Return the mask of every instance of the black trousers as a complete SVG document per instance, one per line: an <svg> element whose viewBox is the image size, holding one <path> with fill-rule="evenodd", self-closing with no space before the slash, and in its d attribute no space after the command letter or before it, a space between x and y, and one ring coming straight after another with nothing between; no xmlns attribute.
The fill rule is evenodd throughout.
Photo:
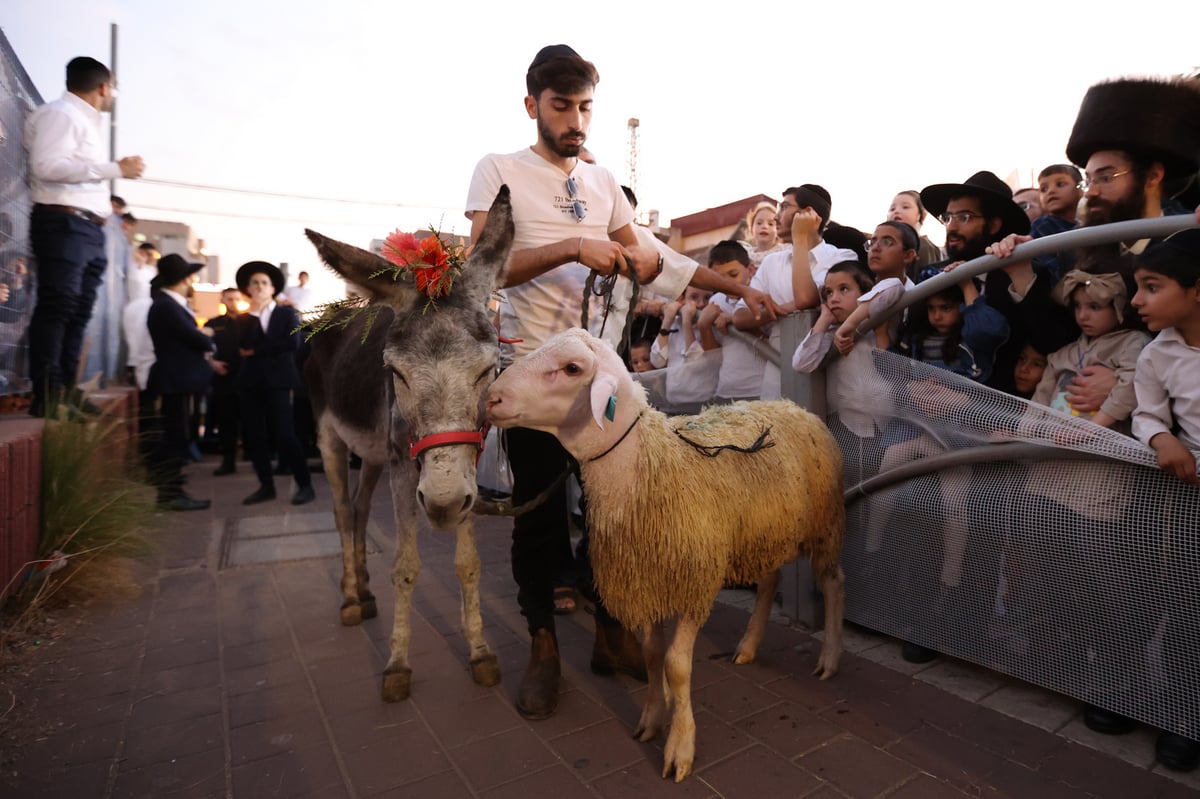
<svg viewBox="0 0 1200 799"><path fill-rule="evenodd" d="M235 465L240 417L238 395L234 390L214 390L209 397L207 425L216 429L218 438L218 444L223 464L231 466Z"/></svg>
<svg viewBox="0 0 1200 799"><path fill-rule="evenodd" d="M103 227L71 214L41 211L35 208L30 219L31 246L37 262L37 301L29 326L30 374L32 378L35 410L44 407L47 391L54 394L75 384L84 335L107 264Z"/></svg>
<svg viewBox="0 0 1200 799"><path fill-rule="evenodd" d="M539 507L514 519L511 555L513 576L518 586L518 603L531 634L542 628L554 629L553 590L566 563L577 563L582 591L595 601L597 622L608 624L618 623L607 612L593 586L586 530L578 554L573 557L570 540L568 498L565 483ZM532 500L569 469L579 472L573 459L553 436L544 432L521 428L506 430L508 453L513 475L513 503L520 504Z"/></svg>
<svg viewBox="0 0 1200 799"><path fill-rule="evenodd" d="M150 453L149 466L152 482L157 486L159 501L165 501L181 494L183 485L182 466L187 455L189 438L189 394L165 394L160 397L161 423L157 444Z"/></svg>
<svg viewBox="0 0 1200 799"><path fill-rule="evenodd" d="M299 488L311 485L311 479L306 460L301 450L294 431L290 389L269 388L242 388L239 393L239 399L244 439L261 486L273 486L273 472L269 440L269 433L273 435L281 459L289 468Z"/></svg>
<svg viewBox="0 0 1200 799"><path fill-rule="evenodd" d="M565 483L539 507L515 518L511 553L512 573L518 587L518 604L532 634L541 628L554 629L553 588L564 558L571 551ZM572 463L570 456L553 435L520 427L506 430L508 453L513 475L513 503L520 504L531 500L554 482Z"/></svg>

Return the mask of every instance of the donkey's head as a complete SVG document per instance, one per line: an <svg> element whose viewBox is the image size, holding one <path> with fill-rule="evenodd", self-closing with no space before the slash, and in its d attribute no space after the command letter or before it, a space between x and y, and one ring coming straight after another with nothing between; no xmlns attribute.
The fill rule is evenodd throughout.
<svg viewBox="0 0 1200 799"><path fill-rule="evenodd" d="M387 334L382 366L392 375L392 446L396 457L416 459L420 472L417 496L433 527L451 531L469 514L477 496L475 465L480 450L484 395L498 368L498 337L487 310L490 297L504 271L513 240L513 225L508 186L502 186L489 212L487 223L449 294L432 303L408 281L382 276L371 280L371 275L391 268L391 263L369 252L305 231L327 265L375 302L386 304L396 312Z"/></svg>

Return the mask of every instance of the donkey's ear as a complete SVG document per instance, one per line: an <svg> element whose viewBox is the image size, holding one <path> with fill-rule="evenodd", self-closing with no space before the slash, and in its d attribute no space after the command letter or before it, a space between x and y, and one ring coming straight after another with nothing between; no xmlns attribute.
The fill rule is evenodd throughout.
<svg viewBox="0 0 1200 799"><path fill-rule="evenodd" d="M471 253L455 286L455 292L469 295L480 303L484 303L501 282L506 270L514 236L514 225L508 185L502 185L488 213L487 221L478 241L474 243Z"/></svg>
<svg viewBox="0 0 1200 799"><path fill-rule="evenodd" d="M392 263L370 252L326 237L310 229L305 229L305 234L313 244L323 262L333 271L360 290L362 294L374 302L380 302L401 310L411 309L420 294L409 281L393 279ZM376 277L370 277L384 271Z"/></svg>

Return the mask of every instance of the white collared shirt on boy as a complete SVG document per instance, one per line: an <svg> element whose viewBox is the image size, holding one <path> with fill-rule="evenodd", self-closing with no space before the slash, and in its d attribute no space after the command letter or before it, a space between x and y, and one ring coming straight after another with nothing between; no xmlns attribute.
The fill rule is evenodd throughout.
<svg viewBox="0 0 1200 799"><path fill-rule="evenodd" d="M264 334L268 331L269 323L271 315L277 306L276 302L272 299L264 308L258 311L248 311L249 315L258 319Z"/></svg>
<svg viewBox="0 0 1200 799"><path fill-rule="evenodd" d="M784 249L766 256L750 282L751 287L766 292L779 304L791 304L795 300L792 281L792 265L793 249L790 244ZM822 240L808 252L809 266L818 291L822 289L826 275L834 264L847 260L858 261L858 256L854 251L836 247ZM781 375L778 367L768 362L764 367L762 384L759 393L762 399L779 399L781 395ZM768 335L771 346L777 350L781 344L777 325L771 324L762 328ZM749 307L739 301L738 308Z"/></svg>
<svg viewBox="0 0 1200 799"><path fill-rule="evenodd" d="M767 364L766 358L758 353L751 345L734 335L722 336L718 331L717 335L721 345L721 360L716 390L716 396L723 399L750 399L757 398L762 385L764 368ZM719 293L710 298L710 303L716 303L723 311L732 315L741 300Z"/></svg>
<svg viewBox="0 0 1200 799"><path fill-rule="evenodd" d="M1135 437L1147 445L1155 435L1177 429L1176 435L1185 446L1194 451L1200 450L1200 380L1195 379L1200 370L1200 348L1189 346L1175 327L1162 330L1140 353L1135 370L1134 385L1137 402L1132 418L1132 431Z"/></svg>

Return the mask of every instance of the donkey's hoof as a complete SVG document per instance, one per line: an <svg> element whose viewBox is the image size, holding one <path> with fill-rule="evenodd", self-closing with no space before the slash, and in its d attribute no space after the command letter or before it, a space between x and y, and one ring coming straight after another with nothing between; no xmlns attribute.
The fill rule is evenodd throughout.
<svg viewBox="0 0 1200 799"><path fill-rule="evenodd" d="M361 618L365 620L375 618L377 615L376 599L372 596L370 596L360 601L361 609Z"/></svg>
<svg viewBox="0 0 1200 799"><path fill-rule="evenodd" d="M386 702L396 702L408 699L411 692L411 669L407 667L389 667L384 673L381 695L382 700Z"/></svg>
<svg viewBox="0 0 1200 799"><path fill-rule="evenodd" d="M362 604L346 604L341 609L341 622L343 626L356 626L361 624L365 615Z"/></svg>
<svg viewBox="0 0 1200 799"><path fill-rule="evenodd" d="M471 669L474 682L481 686L490 687L499 684L501 680L501 673L496 654L489 653L471 661Z"/></svg>

